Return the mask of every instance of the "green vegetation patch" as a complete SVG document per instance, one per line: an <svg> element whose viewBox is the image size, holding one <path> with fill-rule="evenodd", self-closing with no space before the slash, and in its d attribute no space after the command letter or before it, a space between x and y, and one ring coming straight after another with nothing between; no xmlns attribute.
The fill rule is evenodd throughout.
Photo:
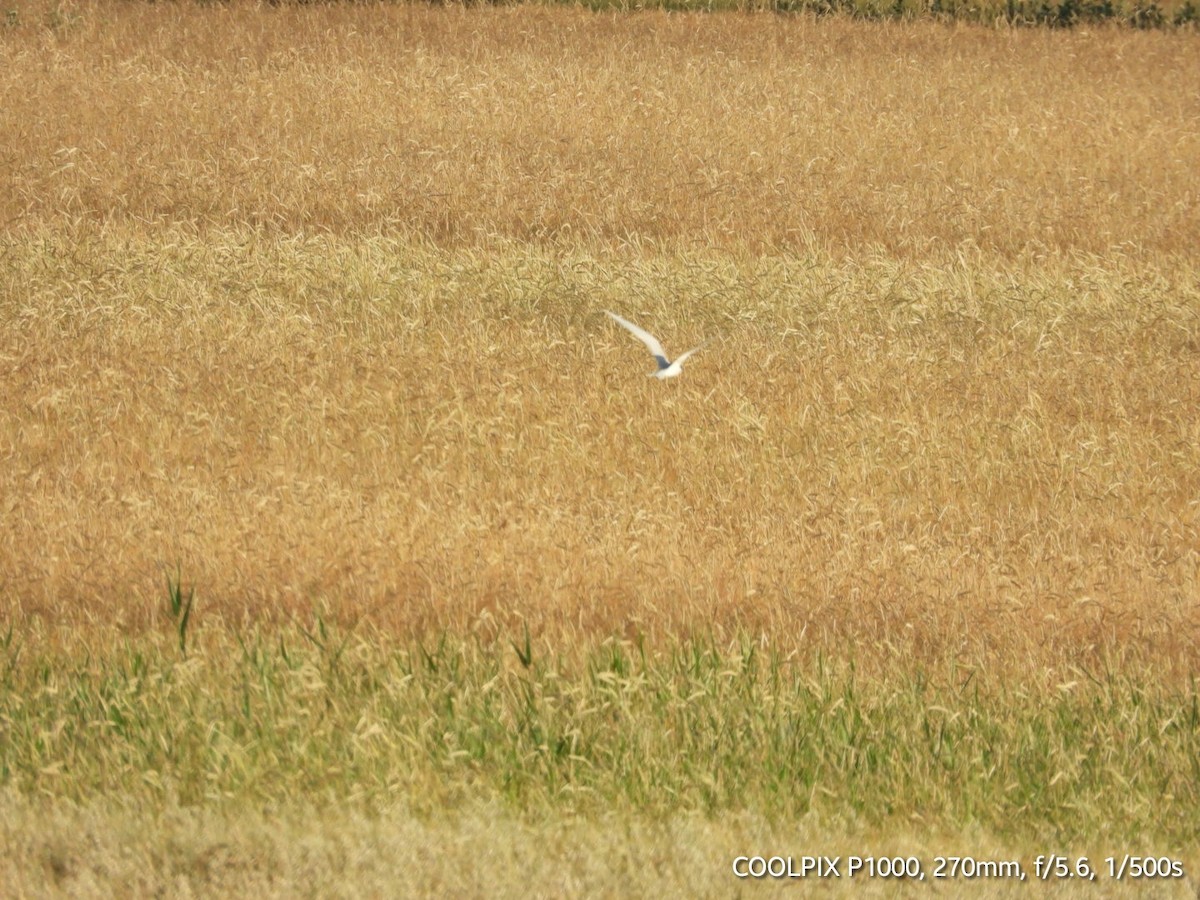
<svg viewBox="0 0 1200 900"><path fill-rule="evenodd" d="M1020 841L1048 835L1063 841L1159 840L1175 848L1193 844L1200 833L1200 708L1194 684L1172 686L1126 665L1119 676L1080 672L1079 680L1043 685L1003 683L976 669L859 673L851 661L784 659L749 640L728 647L692 640L652 649L615 639L562 655L523 636L508 643L455 638L404 646L378 633L336 633L319 622L316 628L237 635L218 629L201 632L187 650L157 638L114 638L102 645L61 647L11 634L0 658L0 784L19 795L50 795L77 803L118 794L126 804L276 807L297 802L381 810L399 804L419 815L496 802L517 816L633 809L647 816L750 814L774 821L847 816L869 828L919 821L939 830L982 830Z"/></svg>

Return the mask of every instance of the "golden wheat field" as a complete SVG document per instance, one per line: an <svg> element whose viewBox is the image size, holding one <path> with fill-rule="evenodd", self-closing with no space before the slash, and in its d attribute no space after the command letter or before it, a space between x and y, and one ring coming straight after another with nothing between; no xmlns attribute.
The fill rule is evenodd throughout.
<svg viewBox="0 0 1200 900"><path fill-rule="evenodd" d="M444 624L487 629L514 619L569 632L745 626L795 644L891 643L917 652L1057 656L1120 644L1190 661L1196 654L1199 458L1196 248L1200 243L1200 96L1187 86L1200 46L1192 35L1020 32L746 16L598 15L560 9L158 7L82 7L57 31L25 25L4 32L3 361L4 586L17 611L61 622L142 621L168 570L180 566L211 612L266 619L320 603L402 629ZM601 313L607 307L640 321L676 350L711 341L677 382L648 382L649 355Z"/></svg>
<svg viewBox="0 0 1200 900"><path fill-rule="evenodd" d="M141 237L38 238L7 266L6 490L5 588L20 612L57 622L141 624L162 593L163 573L181 565L211 614L272 619L321 604L402 630L447 626L488 631L517 621L564 634L751 628L790 646L892 648L935 658L948 653L1028 665L1123 647L1190 664L1196 652L1198 454L1195 281L1146 275L1131 265L1045 265L1015 274L968 263L729 261L683 256L625 261L537 249L422 251L387 239L281 238L211 233L154 244ZM629 306L680 350L714 337L674 383L645 378L653 361L598 310Z"/></svg>
<svg viewBox="0 0 1200 900"><path fill-rule="evenodd" d="M995 777L1004 789L963 807L948 780L922 804L850 799L861 756L824 793L763 808L685 777L671 790L682 813L716 816L657 836L659 892L731 894L743 886L680 863L681 846L703 859L791 833L876 834L979 834L977 845L1025 848L1033 837L1118 842L1111 811L1171 848L1194 847L1195 694L1200 619L1200 35L1101 28L1061 31L853 21L766 14L592 13L563 6L13 4L0 35L0 630L7 629L0 779L11 824L0 832L5 877L21 892L129 890L292 891L312 874L260 820L239 821L234 863L213 862L218 836L192 849L172 804L282 804L290 829L304 827L298 797L339 796L351 764L299 778L316 737L267 753L271 740L197 733L194 770L166 754L156 783L132 774L182 734L137 698L118 722L103 688L99 726L149 753L111 758L114 776L89 767L69 725L87 703L38 719L29 696L53 705L111 664L134 686L219 683L222 654L235 653L268 684L248 634L279 642L281 682L245 698L336 689L349 709L365 682L342 683L326 628L381 644L448 639L470 647L481 697L534 671L547 692L559 674L610 643L642 649L645 677L611 663L631 692L653 680L655 654L709 640L715 686L760 648L817 683L848 666L880 697L903 677L1000 692L997 735L1045 735L1019 716L1115 677L1146 704L1128 715L1086 698L1057 720L1110 722L1030 746L1059 792L1022 781L1029 759L964 761L966 784ZM464 738L404 764L369 742L390 802L436 795L452 806L488 780L488 751ZM81 827L138 832L141 812L105 808L107 792L124 777L172 848L196 857L176 870L139 843L154 877L94 863L65 836ZM596 845L597 811L556 781L547 808L583 816L584 871L537 870L540 893L627 893L638 874ZM677 380L656 381L646 350L605 316L606 308L640 323L677 353L707 341ZM408 823L398 830L470 860L488 827ZM530 812L525 778L552 742L540 736L495 790L519 798L497 821ZM353 813L311 841L374 846L384 825ZM617 810L670 802L621 780L586 788ZM427 877L409 892L488 891L425 858ZM142 651L177 633L182 668L141 675ZM319 649L315 683L284 647L299 633ZM39 833L29 796L76 802ZM1038 821L1027 833L978 811L990 802ZM920 763L884 785L933 784L944 769ZM402 883L372 873L345 889L391 893ZM316 884L336 885L347 859L330 850ZM546 837L527 823L503 826L514 847ZM580 718L562 760L589 759ZM384 658L354 643L362 678ZM516 729L523 700L496 719ZM274 876L246 860L273 853ZM756 775L729 777L755 798ZM1102 792L1129 787L1127 810ZM375 733L349 711L347 729Z"/></svg>

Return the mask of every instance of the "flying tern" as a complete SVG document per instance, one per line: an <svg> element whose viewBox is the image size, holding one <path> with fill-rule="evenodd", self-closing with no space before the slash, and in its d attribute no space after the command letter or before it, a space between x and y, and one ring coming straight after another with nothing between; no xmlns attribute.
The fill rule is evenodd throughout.
<svg viewBox="0 0 1200 900"><path fill-rule="evenodd" d="M660 342L652 335L633 323L610 311L605 310L608 316L626 329L641 341L649 350L656 360L658 367L656 371L649 373L649 377L665 379L677 376L681 374L683 362L704 345L698 346L682 354L673 361L668 359Z"/></svg>

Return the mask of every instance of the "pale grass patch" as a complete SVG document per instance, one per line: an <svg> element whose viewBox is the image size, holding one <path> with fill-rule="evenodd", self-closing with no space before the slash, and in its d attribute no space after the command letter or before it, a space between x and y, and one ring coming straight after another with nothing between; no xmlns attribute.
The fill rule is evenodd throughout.
<svg viewBox="0 0 1200 900"><path fill-rule="evenodd" d="M779 827L751 816L681 817L664 823L624 817L562 818L530 822L487 807L429 820L397 810L375 818L351 812L294 810L276 818L249 811L229 815L194 809L130 809L115 805L33 804L23 798L0 794L0 879L17 895L89 897L171 895L290 897L300 895L418 897L445 896L532 897L729 896L741 888L762 897L793 896L803 882L740 881L731 874L732 859L742 855L788 855L821 854L842 857L841 872L846 873L848 855L916 855L929 866L936 855L958 855L975 859L1021 859L1031 879L1035 854L979 834L932 840L891 835L864 836L841 828L802 823ZM886 880L828 880L822 883L822 895L863 897L924 896L931 890L928 881L906 887ZM993 879L947 881L946 886L992 897L1028 897L1030 884ZM1037 885L1038 896L1065 899L1113 896L1098 884L1063 880ZM1159 883L1154 897L1192 898L1196 882L1193 877Z"/></svg>

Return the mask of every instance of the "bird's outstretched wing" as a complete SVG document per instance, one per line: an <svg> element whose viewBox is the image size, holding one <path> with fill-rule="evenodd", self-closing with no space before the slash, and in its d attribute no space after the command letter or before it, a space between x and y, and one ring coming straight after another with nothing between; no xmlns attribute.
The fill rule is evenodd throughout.
<svg viewBox="0 0 1200 900"><path fill-rule="evenodd" d="M610 311L604 310L607 314L645 344L655 358L660 369L668 368L670 363L661 344L655 337L633 323Z"/></svg>
<svg viewBox="0 0 1200 900"><path fill-rule="evenodd" d="M706 345L707 341L706 342L682 354L674 361L676 365L682 366L683 363L693 354L701 349Z"/></svg>

